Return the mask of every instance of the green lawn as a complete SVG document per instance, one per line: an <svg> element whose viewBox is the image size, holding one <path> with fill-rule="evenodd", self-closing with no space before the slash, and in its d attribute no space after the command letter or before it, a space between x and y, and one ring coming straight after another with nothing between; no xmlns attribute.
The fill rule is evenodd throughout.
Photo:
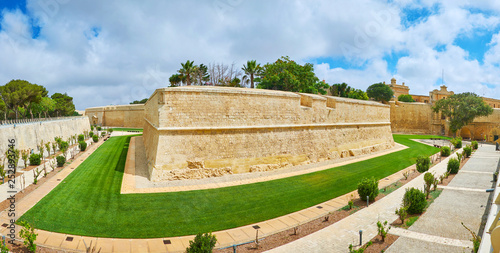
<svg viewBox="0 0 500 253"><path fill-rule="evenodd" d="M254 184L206 190L184 192L120 195L120 188L130 136L114 137L107 141L51 192L19 219L34 223L36 228L63 233L88 236L130 238L150 238L179 236L228 229L270 219L306 208L355 190L358 181L364 177L373 177L380 179L407 167L414 163L417 156L422 154L429 155L436 153L439 149L409 140L410 139L436 137L428 136L394 135L394 140L411 148L360 162L304 175Z"/></svg>
<svg viewBox="0 0 500 253"><path fill-rule="evenodd" d="M143 129L141 128L112 128L114 132L115 131L136 131L143 132Z"/></svg>

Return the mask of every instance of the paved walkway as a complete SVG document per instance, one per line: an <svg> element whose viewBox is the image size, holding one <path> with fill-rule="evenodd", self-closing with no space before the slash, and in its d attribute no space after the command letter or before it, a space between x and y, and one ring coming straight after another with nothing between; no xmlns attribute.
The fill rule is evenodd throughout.
<svg viewBox="0 0 500 253"><path fill-rule="evenodd" d="M88 246L91 241L99 247L103 248L100 252L184 252L190 241L194 239L194 236L188 236L168 238L140 239L123 239L101 238L78 236L52 232L41 230L37 230L38 235L36 243L50 248L61 249L72 252L81 252L85 250L85 242ZM255 226L259 226L259 237L263 237L286 230L315 219L323 217L332 211L337 210L346 205L352 194L357 198L357 192L352 192L331 200L303 210L270 220L228 230L212 233L217 236L218 241L216 247L224 247L236 244L249 242L254 240L256 231ZM92 145L79 159L69 166L61 171L57 176L50 179L44 184L21 200L16 205L16 216L19 217L33 206L54 188L102 143L102 139L97 145ZM379 186L381 189L402 178L402 170L381 180ZM0 214L0 224L10 223L5 211ZM8 233L7 228L0 226L0 234L5 235ZM406 171L412 171L416 166L410 166Z"/></svg>
<svg viewBox="0 0 500 253"><path fill-rule="evenodd" d="M363 230L363 239L365 242L371 239L377 235L377 221L393 223L399 217L395 214L395 210L400 207L404 194L406 189L412 187L423 189L424 182L423 174L413 180L382 199L334 224L321 230L295 241L268 251L273 253L300 252L347 252L349 244L359 245L359 231ZM442 162L432 167L430 171L438 176L444 174L446 170L448 160L452 157L457 157L454 153L452 156L442 160ZM426 252L424 249L415 252ZM392 252L408 252L407 251L394 251Z"/></svg>
<svg viewBox="0 0 500 253"><path fill-rule="evenodd" d="M445 189L429 208L408 230L411 233L419 233L424 235L420 238L399 234L401 237L385 252L461 252L468 251L463 248L472 248L471 235L461 224L462 221L468 228L478 234L490 193L488 193L484 190L492 188L492 174L497 168L499 160L500 154L494 151L494 145L483 145L472 156L447 187L441 187ZM434 237L441 237L446 239L445 242ZM397 230L389 232L397 234Z"/></svg>

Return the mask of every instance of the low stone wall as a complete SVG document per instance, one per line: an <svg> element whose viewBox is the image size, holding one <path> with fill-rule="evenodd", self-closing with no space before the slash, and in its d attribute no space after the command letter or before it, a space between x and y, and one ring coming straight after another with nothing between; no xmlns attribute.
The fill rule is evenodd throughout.
<svg viewBox="0 0 500 253"><path fill-rule="evenodd" d="M274 170L290 166L369 153L394 147L390 126L390 110L389 106L374 102L334 97L265 90L217 87L194 87L158 88L146 104L144 138L151 181L217 176L225 174Z"/></svg>
<svg viewBox="0 0 500 253"><path fill-rule="evenodd" d="M88 108L85 111L85 115L89 116L90 124L94 124L102 126L116 127L139 128L143 128L144 124L144 104L137 104L135 105L124 105L108 106Z"/></svg>
<svg viewBox="0 0 500 253"><path fill-rule="evenodd" d="M27 149L32 149L37 150L37 145L41 143L41 141L48 142L53 142L55 137L60 137L64 140L66 140L71 136L77 134L81 134L85 131L90 131L90 126L88 118L85 116L80 117L73 117L66 119L62 119L50 121L44 121L21 124L2 126L0 128L0 157L4 156L5 153L8 148L9 139L14 139L16 143L16 148L20 150Z"/></svg>

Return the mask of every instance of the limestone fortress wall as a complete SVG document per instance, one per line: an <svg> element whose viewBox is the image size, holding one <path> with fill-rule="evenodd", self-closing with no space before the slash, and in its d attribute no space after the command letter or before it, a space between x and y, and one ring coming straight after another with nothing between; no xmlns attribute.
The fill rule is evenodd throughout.
<svg viewBox="0 0 500 253"><path fill-rule="evenodd" d="M0 126L0 142L5 144L0 146L0 156L5 153L8 148L8 139L15 139L17 149L21 150L26 149L33 149L37 150L37 145L41 143L41 141L48 142L53 142L55 137L60 137L64 140L66 140L71 136L77 134L81 134L85 131L90 131L89 119L85 116L80 117L70 117L58 120L35 122L11 125Z"/></svg>
<svg viewBox="0 0 500 253"><path fill-rule="evenodd" d="M138 104L134 105L121 105L87 108L84 113L89 117L90 123L94 125L117 127L143 128L144 124L144 104Z"/></svg>
<svg viewBox="0 0 500 253"><path fill-rule="evenodd" d="M390 107L379 103L335 97L256 89L189 86L157 89L145 105L144 141L151 180L156 181L168 179L188 178L197 173L222 174L272 170L282 167L364 154L394 147L390 126Z"/></svg>

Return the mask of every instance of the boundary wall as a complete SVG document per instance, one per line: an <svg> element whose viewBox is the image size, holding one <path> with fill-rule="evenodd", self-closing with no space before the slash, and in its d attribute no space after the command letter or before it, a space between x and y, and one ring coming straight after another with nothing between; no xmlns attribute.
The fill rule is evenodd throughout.
<svg viewBox="0 0 500 253"><path fill-rule="evenodd" d="M191 178L200 178L235 173L254 172L278 169L283 167L365 154L391 148L394 146L390 125L390 106L374 102L335 97L267 90L223 87L189 86L157 89L145 105L144 142L147 156L150 179L156 181Z"/></svg>
<svg viewBox="0 0 500 253"><path fill-rule="evenodd" d="M124 105L108 106L87 108L85 111L85 115L89 117L90 124L103 126L114 127L141 128L143 128L144 124L144 104L138 104L134 105Z"/></svg>
<svg viewBox="0 0 500 253"><path fill-rule="evenodd" d="M86 131L90 131L90 126L88 118L85 116L73 117L66 119L61 119L49 121L50 120L3 126L0 126L0 157L5 157L5 153L8 149L9 139L16 139L16 148L20 150L31 149L38 151L37 145L38 145L42 142L53 142L55 137L60 137L66 141L71 136L77 134L82 134Z"/></svg>

